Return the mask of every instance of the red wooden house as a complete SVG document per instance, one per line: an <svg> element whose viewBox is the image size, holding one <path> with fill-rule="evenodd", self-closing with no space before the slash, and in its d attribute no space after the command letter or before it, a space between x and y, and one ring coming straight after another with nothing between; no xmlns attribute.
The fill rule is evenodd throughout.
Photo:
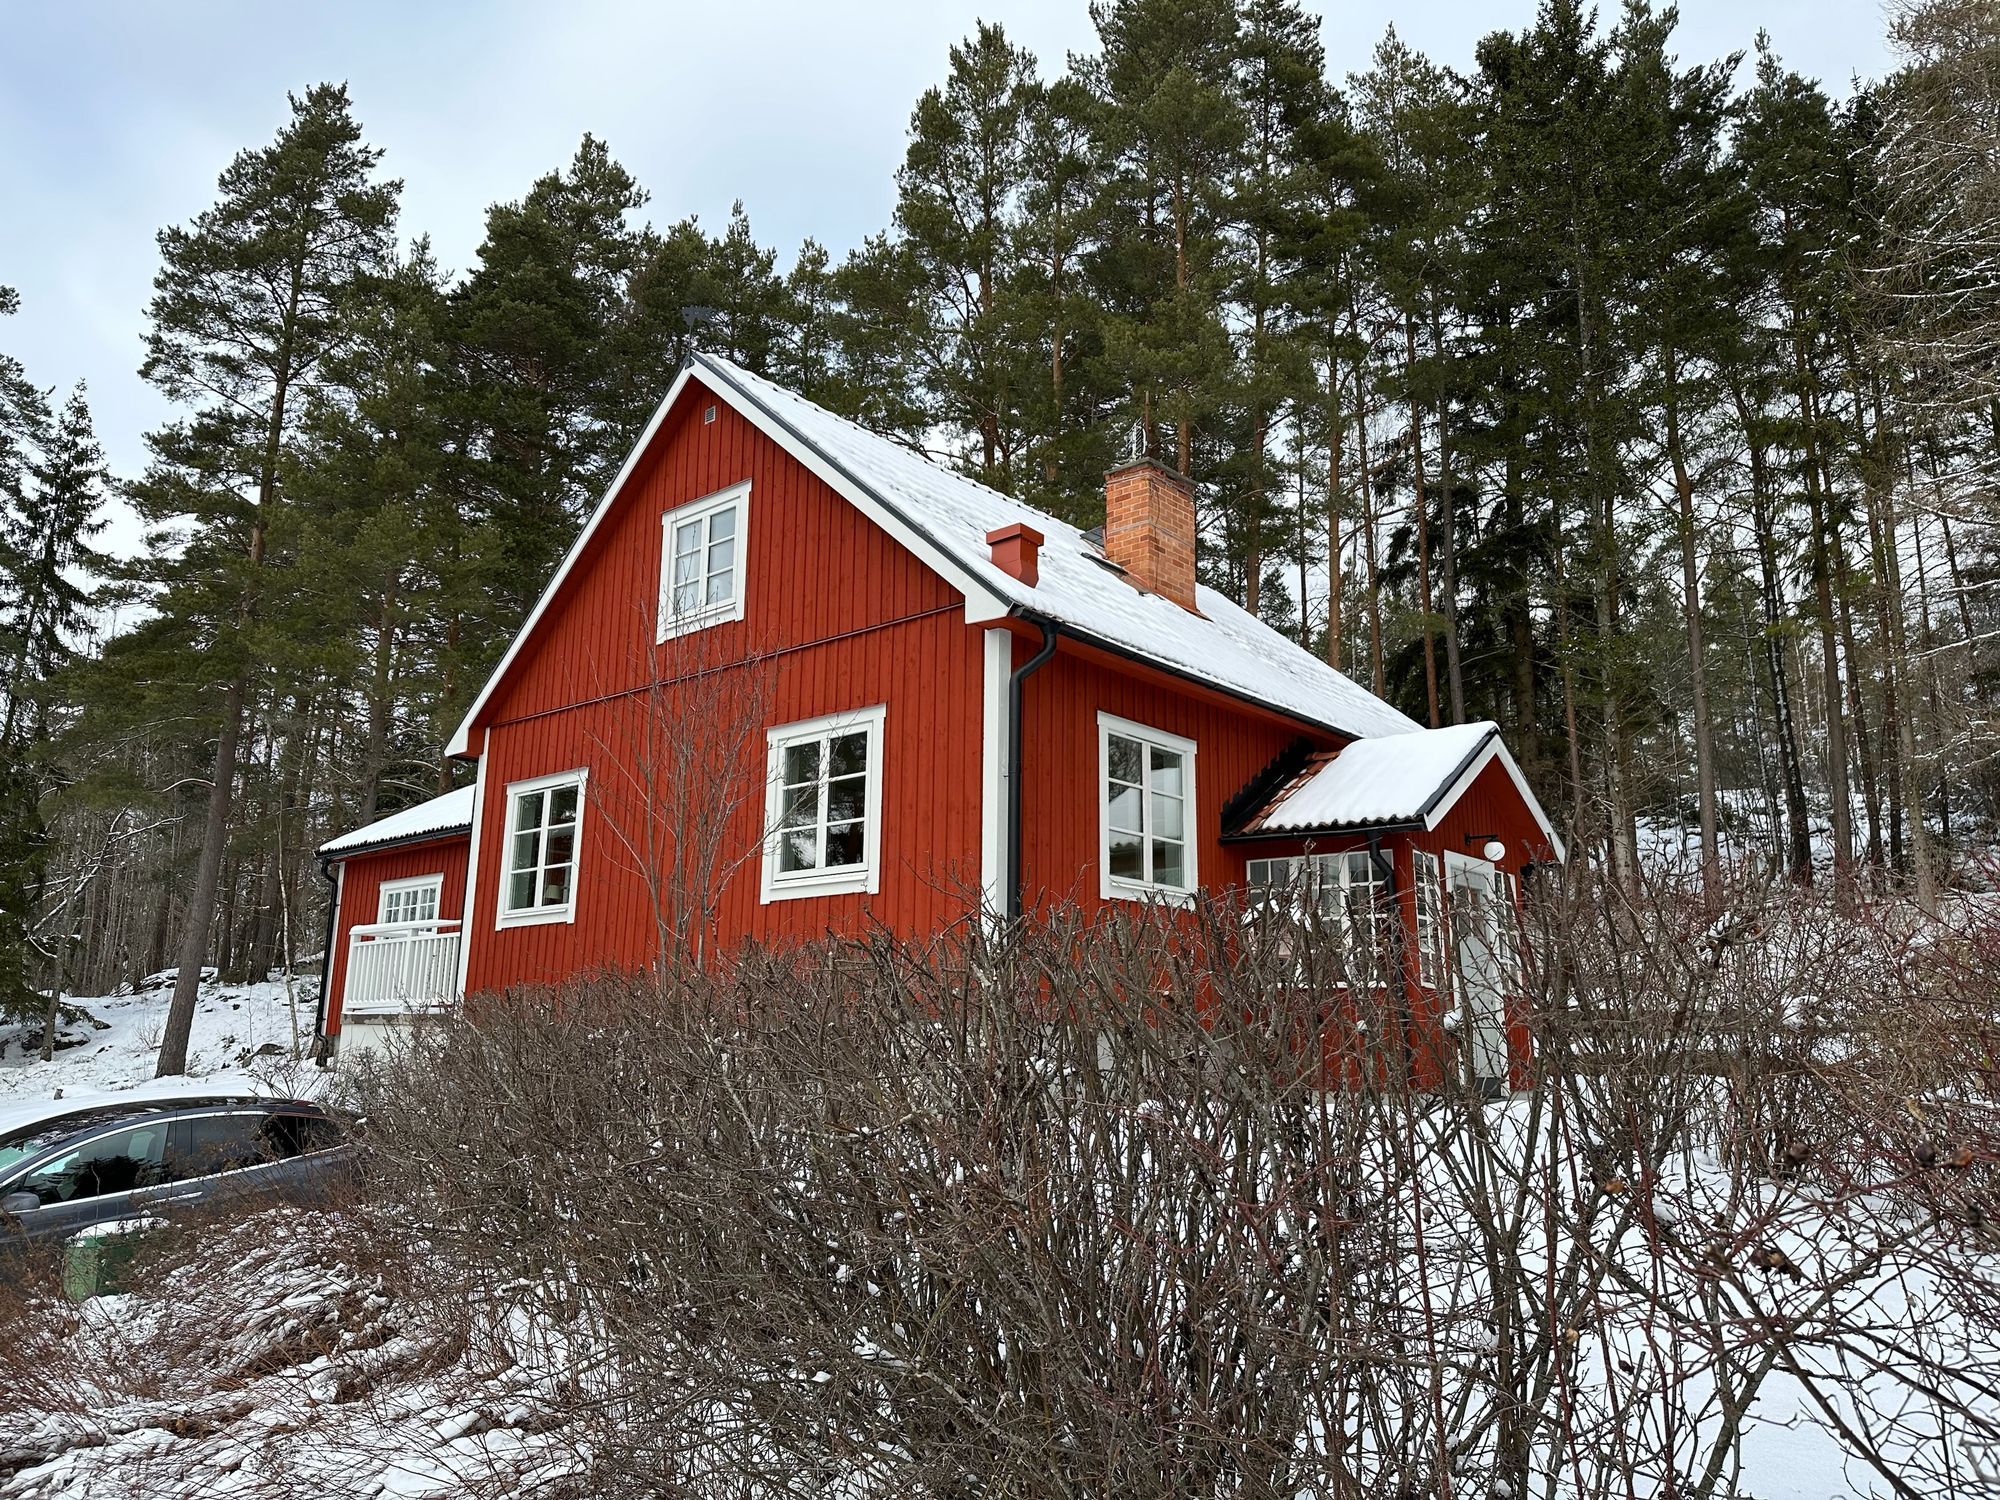
<svg viewBox="0 0 2000 1500"><path fill-rule="evenodd" d="M1530 863L1561 857L1560 843L1491 723L1428 731L1195 579L1195 511L1186 481L1150 459L1121 464L1108 478L1103 532L1085 533L859 427L720 358L700 353L685 367L453 738L450 753L477 764L473 785L342 836L320 851L338 884L321 1028L329 1048L363 1045L408 1013L489 989L650 963L664 941L783 943L877 926L915 937L978 914L1188 900L1194 892L1294 880L1387 902L1439 958L1449 892L1480 892L1496 923ZM1501 964L1459 964L1479 977L1478 1071L1509 1072ZM1433 961L1411 980L1419 1004L1445 966ZM672 831L707 820L701 851Z"/></svg>

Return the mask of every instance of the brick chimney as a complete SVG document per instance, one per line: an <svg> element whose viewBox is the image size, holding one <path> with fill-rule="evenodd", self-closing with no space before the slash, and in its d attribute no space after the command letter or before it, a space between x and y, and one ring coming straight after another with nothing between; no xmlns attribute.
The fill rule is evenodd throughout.
<svg viewBox="0 0 2000 1500"><path fill-rule="evenodd" d="M1043 535L1030 526L1017 522L988 532L986 539L991 549L991 558L996 567L1030 587L1036 586L1038 579L1038 551L1044 540Z"/></svg>
<svg viewBox="0 0 2000 1500"><path fill-rule="evenodd" d="M1155 459L1141 457L1117 465L1106 476L1105 558L1122 568L1131 582L1195 612L1195 515L1192 486L1186 478Z"/></svg>

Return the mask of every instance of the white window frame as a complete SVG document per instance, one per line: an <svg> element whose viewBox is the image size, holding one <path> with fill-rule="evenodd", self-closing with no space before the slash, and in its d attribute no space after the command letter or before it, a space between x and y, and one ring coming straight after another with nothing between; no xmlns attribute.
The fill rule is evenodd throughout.
<svg viewBox="0 0 2000 1500"><path fill-rule="evenodd" d="M818 896L879 892L881 871L882 769L886 705L879 704L767 729L767 788L759 899L764 903ZM861 864L809 871L781 872L778 868L778 828L783 797L783 754L787 748L804 742L820 741L859 730L867 733L867 758L863 816L863 856Z"/></svg>
<svg viewBox="0 0 2000 1500"><path fill-rule="evenodd" d="M656 642L661 644L672 638L744 617L751 482L747 480L663 513ZM703 556L710 544L707 528L713 516L729 508L735 511L731 596L726 602L710 606L705 601L707 573L703 574L704 601L686 614L676 614L674 606L673 562L676 532L690 524L703 524Z"/></svg>
<svg viewBox="0 0 2000 1500"><path fill-rule="evenodd" d="M427 889L433 894L432 916L428 918L402 919L406 922L433 923L441 920L443 876L441 872L386 881L379 886L377 922L383 924L392 922L389 909L393 898L421 892Z"/></svg>
<svg viewBox="0 0 2000 1500"><path fill-rule="evenodd" d="M1433 990L1443 989L1448 967L1449 904L1446 890L1444 862L1438 854L1419 848L1411 848L1413 898L1415 905L1415 927L1417 980L1420 987Z"/></svg>
<svg viewBox="0 0 2000 1500"><path fill-rule="evenodd" d="M581 870L581 856L586 820L588 770L580 768L509 783L506 789L498 887L496 895L496 929L575 921ZM527 796L571 785L577 789L577 809L568 900L564 905L511 909L507 903L515 868L513 862L515 810L519 801Z"/></svg>
<svg viewBox="0 0 2000 1500"><path fill-rule="evenodd" d="M1098 772L1094 794L1098 813L1100 898L1192 904L1200 885L1198 862L1199 830L1195 741L1105 712L1098 713ZM1184 767L1183 824L1186 887L1157 884L1149 880L1136 881L1112 875L1109 781L1109 741L1113 735L1139 741L1143 746L1182 754ZM1141 799L1143 865L1150 870L1152 854L1150 783ZM1150 754L1146 774L1150 777Z"/></svg>

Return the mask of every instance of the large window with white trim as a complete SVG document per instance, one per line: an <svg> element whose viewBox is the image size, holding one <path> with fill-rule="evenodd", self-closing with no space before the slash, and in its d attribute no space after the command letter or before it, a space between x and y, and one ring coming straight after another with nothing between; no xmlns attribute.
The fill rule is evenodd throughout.
<svg viewBox="0 0 2000 1500"><path fill-rule="evenodd" d="M883 704L769 730L767 830L763 858L762 894L764 901L879 889L880 859Z"/></svg>
<svg viewBox="0 0 2000 1500"><path fill-rule="evenodd" d="M662 640L726 620L742 619L744 610L743 568L750 486L748 482L667 512L663 519L663 547L658 639Z"/></svg>
<svg viewBox="0 0 2000 1500"><path fill-rule="evenodd" d="M1099 714L1100 775L1099 779L1101 896L1140 899L1152 897L1187 899L1196 888L1195 801L1195 742L1109 715Z"/></svg>
<svg viewBox="0 0 2000 1500"><path fill-rule="evenodd" d="M1399 920L1387 862L1366 849L1339 852L1252 859L1246 865L1249 902L1254 910L1283 912L1297 919L1312 919L1330 927L1345 958L1348 974L1376 983L1392 972L1399 952L1397 936Z"/></svg>
<svg viewBox="0 0 2000 1500"><path fill-rule="evenodd" d="M500 889L499 925L574 920L577 868L586 776L579 770L510 784L507 790L507 830Z"/></svg>
<svg viewBox="0 0 2000 1500"><path fill-rule="evenodd" d="M388 881L381 886L378 899L378 922L384 924L432 923L437 921L441 895L442 873Z"/></svg>

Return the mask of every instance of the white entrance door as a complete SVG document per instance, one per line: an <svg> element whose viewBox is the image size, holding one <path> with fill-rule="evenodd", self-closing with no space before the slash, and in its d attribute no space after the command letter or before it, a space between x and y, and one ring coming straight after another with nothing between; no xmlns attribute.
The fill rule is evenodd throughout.
<svg viewBox="0 0 2000 1500"><path fill-rule="evenodd" d="M1510 941L1505 879L1491 862L1452 852L1445 853L1455 1002L1460 1033L1476 1080L1504 1089L1510 1071L1505 1023L1506 969L1502 945Z"/></svg>

